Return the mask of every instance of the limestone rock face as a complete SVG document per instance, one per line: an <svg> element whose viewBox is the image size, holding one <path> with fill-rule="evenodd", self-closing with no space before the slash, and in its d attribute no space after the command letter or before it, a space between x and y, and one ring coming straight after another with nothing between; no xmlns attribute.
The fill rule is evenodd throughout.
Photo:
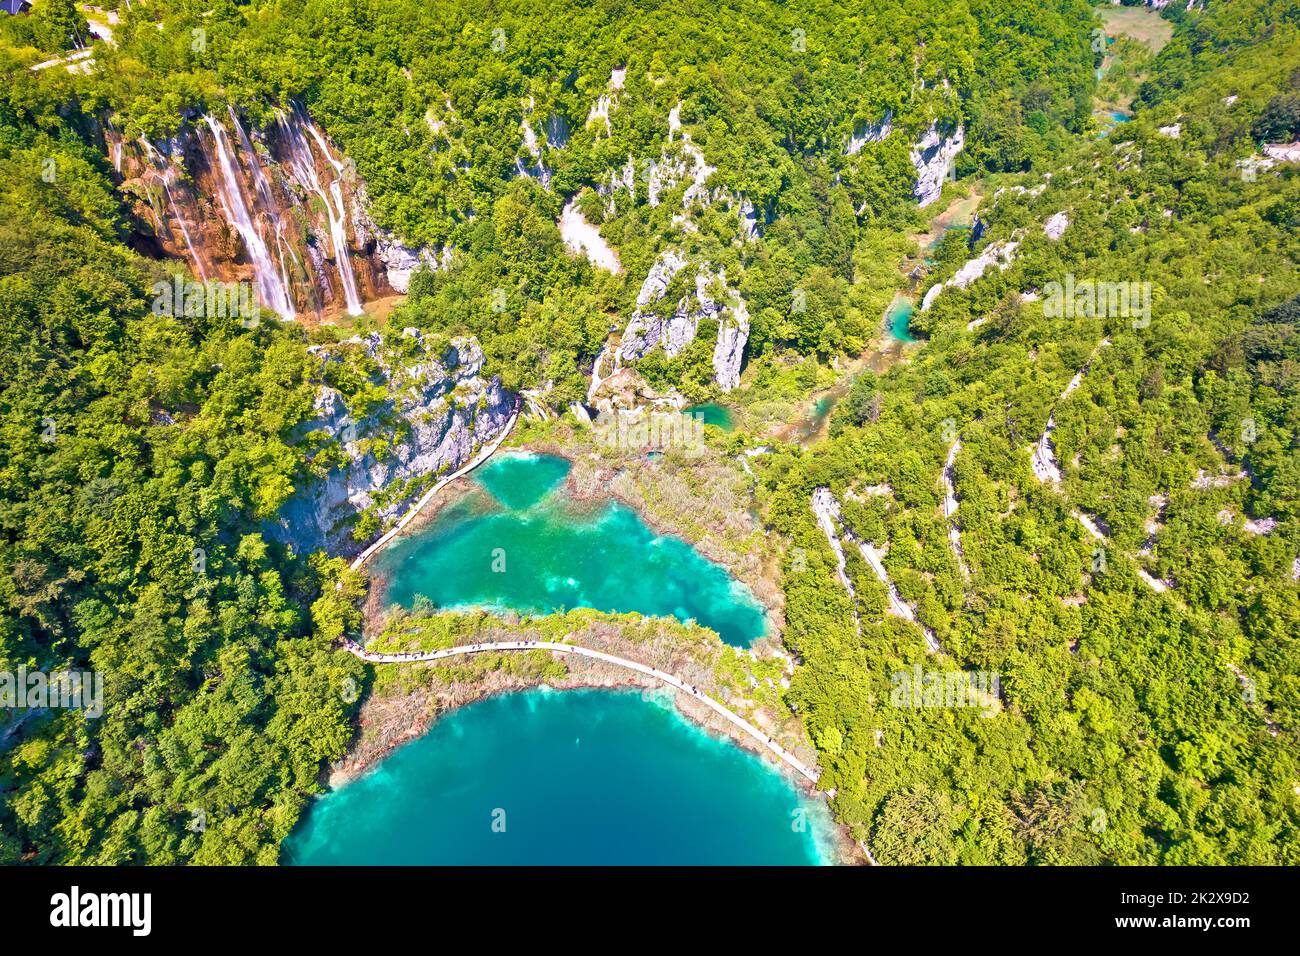
<svg viewBox="0 0 1300 956"><path fill-rule="evenodd" d="M547 166L543 153L543 146L533 125L534 98L530 96L523 101L523 115L520 123L521 139L521 151L516 155L515 164L517 175L537 180L544 188L548 188L551 176L551 169ZM553 148L562 148L563 143L547 143ZM567 126L563 133L567 142Z"/></svg>
<svg viewBox="0 0 1300 956"><path fill-rule="evenodd" d="M893 131L892 121L893 111L889 109L878 123L861 122L856 125L844 149L847 155L856 155L868 143L881 141L887 138Z"/></svg>
<svg viewBox="0 0 1300 956"><path fill-rule="evenodd" d="M952 287L964 290L983 276L990 267L996 265L1000 271L1005 271L1013 262L1020 243L1016 240L998 240L990 243L975 257L968 261L945 283L937 283L926 292L921 305L921 312L928 311L935 300L945 287Z"/></svg>
<svg viewBox="0 0 1300 956"><path fill-rule="evenodd" d="M412 248L405 245L390 234L376 230L375 241L375 253L384 266L389 285L398 293L406 293L409 289L411 277L422 262L432 271L450 268L452 250L445 246L437 257L427 248Z"/></svg>
<svg viewBox="0 0 1300 956"><path fill-rule="evenodd" d="M667 194L685 184L681 197L681 210L672 220L682 232L696 231L697 227L690 220L691 211L721 203L738 217L738 234L742 240L749 241L761 235L762 226L758 211L747 197L724 187L710 188L707 182L718 169L709 164L701 148L692 140L690 132L683 128L679 103L670 110L667 123L668 133L657 158L645 158L640 164L630 154L622 169L609 169L596 186L598 194L605 198L605 213L609 218L638 201L637 178L643 180L645 201L652 207L660 206ZM610 122L606 114L594 111L588 122ZM620 197L626 192L626 201Z"/></svg>
<svg viewBox="0 0 1300 956"><path fill-rule="evenodd" d="M452 262L452 248L446 245L437 251L424 247L412 247L405 244L392 233L375 225L369 214L369 198L363 183L357 189L351 209L353 227L359 243L371 250L372 257L383 270L389 287L395 292L404 294L408 291L411 277L422 262L432 271L450 269Z"/></svg>
<svg viewBox="0 0 1300 956"><path fill-rule="evenodd" d="M966 263L955 273L949 284L960 289L965 289L982 277L991 266L996 265L1003 271L1011 265L1020 242L1012 240L1003 242L992 242L977 256Z"/></svg>
<svg viewBox="0 0 1300 956"><path fill-rule="evenodd" d="M913 193L920 207L924 207L936 201L941 194L943 181L947 177L957 154L964 148L964 127L959 125L953 133L946 136L940 133L936 124L932 124L925 134L911 149L911 159L917 174L917 183Z"/></svg>
<svg viewBox="0 0 1300 956"><path fill-rule="evenodd" d="M662 299L674 277L686 266L687 260L675 250L669 249L661 253L645 279L638 294L635 311L624 333L619 351L622 359L636 360L649 353L656 345L662 344L672 357L694 337L695 326L690 324L688 336L689 313L681 309L665 317L662 309L651 310L648 308Z"/></svg>
<svg viewBox="0 0 1300 956"><path fill-rule="evenodd" d="M748 313L744 301L738 299L737 304L726 309L720 319L718 335L713 356L713 364L716 380L723 392L733 390L739 383L739 375L750 326Z"/></svg>
<svg viewBox="0 0 1300 956"><path fill-rule="evenodd" d="M687 260L675 250L669 249L660 255L643 284L637 299L637 307L623 335L617 356L623 361L637 361L660 345L668 357L674 357L693 341L702 320L716 320L720 326L712 360L716 379L724 391L736 387L749 331L749 317L745 304L736 291L727 286L725 270L713 272L704 265L694 276L695 293L683 296L673 310L654 306L663 299L674 277L688 266ZM728 301L719 303L711 291L715 284L721 286Z"/></svg>
<svg viewBox="0 0 1300 956"><path fill-rule="evenodd" d="M634 158L630 155L621 170L609 170L609 182L602 182L597 185L597 193L606 198L605 209L606 216L614 216L617 211L617 193L626 191L630 202L635 202L636 196L636 168Z"/></svg>
<svg viewBox="0 0 1300 956"><path fill-rule="evenodd" d="M355 516L379 502L376 514L383 522L401 515L424 489L423 479L453 471L469 460L478 447L493 440L507 424L515 408L514 398L502 388L499 378L485 379L482 375L484 356L474 338L455 339L440 355L433 355L417 330L407 329L386 341L378 333L343 344L362 345L380 368L373 381L388 388L390 397L363 417L354 416L339 391L322 385L315 402L313 417L299 427L298 438L339 446L346 460L303 488L285 504L269 533L303 552L320 549L341 555L361 550L365 542L354 540L350 534ZM313 346L311 351L325 363L338 360L331 346ZM392 446L378 452L367 439L393 440Z"/></svg>
<svg viewBox="0 0 1300 956"><path fill-rule="evenodd" d="M685 400L673 390L661 394L651 387L638 372L630 368L623 368L604 378L593 392L589 404L600 416L620 411L630 411L646 407L658 410L678 410L686 404Z"/></svg>

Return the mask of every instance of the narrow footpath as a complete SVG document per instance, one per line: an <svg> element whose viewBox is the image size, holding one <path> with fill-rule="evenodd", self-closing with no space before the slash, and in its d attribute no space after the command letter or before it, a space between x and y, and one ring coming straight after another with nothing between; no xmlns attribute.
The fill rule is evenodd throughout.
<svg viewBox="0 0 1300 956"><path fill-rule="evenodd" d="M671 674L634 661L575 645L555 642L527 641L494 642L464 645L436 651L384 653L370 651L350 640L344 642L345 649L360 659L373 663L408 663L433 661L466 654L540 650L581 656L633 670L652 677L695 698L745 733L814 785L818 782L818 772L804 764L751 723L700 691Z"/></svg>

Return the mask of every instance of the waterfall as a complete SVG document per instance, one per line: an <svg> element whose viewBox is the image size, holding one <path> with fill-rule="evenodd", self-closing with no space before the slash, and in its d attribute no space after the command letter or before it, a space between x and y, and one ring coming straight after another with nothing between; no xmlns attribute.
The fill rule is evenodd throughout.
<svg viewBox="0 0 1300 956"><path fill-rule="evenodd" d="M239 120L233 106L228 106L228 112L234 129L238 137L241 147L248 159L257 193L264 211L278 217L280 212L271 192L269 183L265 175L251 141Z"/></svg>
<svg viewBox="0 0 1300 956"><path fill-rule="evenodd" d="M175 173L175 167L145 138L141 136L140 141L149 157L159 169L165 197L172 216L178 224L187 250L193 261L201 281L207 282L207 275L200 258L192 242L187 226L170 188L170 182ZM120 163L121 143L119 140L117 149L116 162Z"/></svg>
<svg viewBox="0 0 1300 956"><path fill-rule="evenodd" d="M276 246L282 277L285 277L286 287L288 283L288 271L285 261L285 252L287 251L290 259L298 273L301 274L301 262L290 243L284 238L284 220L278 220L276 226Z"/></svg>
<svg viewBox="0 0 1300 956"><path fill-rule="evenodd" d="M162 181L165 195L173 216L179 225L187 250L194 261L197 270L201 281L206 283L208 278L202 262L193 245L188 229L171 192L169 183L173 170L169 169L164 175Z"/></svg>
<svg viewBox="0 0 1300 956"><path fill-rule="evenodd" d="M117 130L110 118L104 116L105 140L109 147L111 161L116 173L121 174L122 147L124 138Z"/></svg>
<svg viewBox="0 0 1300 956"><path fill-rule="evenodd" d="M276 225L276 242L279 259L281 278L287 288L291 287L284 258L284 250L287 249L293 262L297 265L299 261L291 246L284 238L284 223L283 219L278 219Z"/></svg>
<svg viewBox="0 0 1300 956"><path fill-rule="evenodd" d="M349 255L345 224L345 207L342 189L343 164L334 158L326 142L313 123L296 110L291 118L283 112L278 113L277 120L286 138L289 151L289 166L295 180L304 188L316 193L324 205L329 219L332 244L349 315L359 315L363 312L359 294ZM305 128L315 140L336 174L327 192L318 175L315 159L309 144L302 134L301 128Z"/></svg>
<svg viewBox="0 0 1300 956"><path fill-rule="evenodd" d="M253 263L260 303L285 318L294 318L295 310L282 273L277 270L265 243L255 227L241 192L238 178L224 128L210 113L203 117L213 136L222 182L219 196L228 218L238 232Z"/></svg>
<svg viewBox="0 0 1300 956"><path fill-rule="evenodd" d="M611 343L607 340L605 344L593 363L592 376L587 398L590 404L601 384L621 369L621 355L619 350L611 347ZM602 377L600 371L602 363L611 352L613 353L613 368L609 375Z"/></svg>

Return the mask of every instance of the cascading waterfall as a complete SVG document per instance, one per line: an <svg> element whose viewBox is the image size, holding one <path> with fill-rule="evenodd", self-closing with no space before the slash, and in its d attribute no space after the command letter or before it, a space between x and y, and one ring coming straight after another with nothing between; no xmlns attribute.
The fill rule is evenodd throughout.
<svg viewBox="0 0 1300 956"><path fill-rule="evenodd" d="M234 129L238 137L241 147L248 158L256 191L264 211L278 217L280 210L272 195L269 182L265 175L251 141L239 120L233 106L228 106L228 112Z"/></svg>
<svg viewBox="0 0 1300 956"><path fill-rule="evenodd" d="M124 138L114 125L109 117L105 116L103 120L106 141L108 145L111 162L116 173L121 174L122 154L122 149Z"/></svg>
<svg viewBox="0 0 1300 956"><path fill-rule="evenodd" d="M592 401L601 384L614 374L620 370L621 366L619 350L612 347L609 341L607 341L593 363L591 382L588 392L588 402ZM613 368L609 375L602 377L601 372L602 365L611 351L613 355Z"/></svg>
<svg viewBox="0 0 1300 956"><path fill-rule="evenodd" d="M313 123L295 110L292 119L282 111L278 112L277 119L289 146L289 164L292 175L302 187L316 193L325 207L330 224L331 238L336 262L347 305L349 315L360 315L363 311L348 249L345 222L345 207L342 189L343 164L334 158L326 142ZM335 171L336 177L329 185L328 193L317 172L315 160L309 144L302 135L301 128L305 128L316 141L322 152Z"/></svg>
<svg viewBox="0 0 1300 956"><path fill-rule="evenodd" d="M188 252L193 260L201 281L206 283L208 278L200 258L192 242L188 229L171 192L169 182L173 171L169 169L162 179L163 188L173 217L178 224Z"/></svg>
<svg viewBox="0 0 1300 956"><path fill-rule="evenodd" d="M254 265L256 280L261 304L287 319L295 316L295 310L283 274L277 270L267 247L252 220L242 194L224 128L210 113L203 117L213 136L222 180L219 196L228 218L236 228Z"/></svg>
<svg viewBox="0 0 1300 956"><path fill-rule="evenodd" d="M170 188L170 182L175 173L175 167L159 153L148 140L142 137L140 141L144 147L147 155L161 168L161 181L170 212L178 225L187 249L202 282L206 283L208 278L201 259L194 246L188 229ZM116 161L120 163L121 145L119 141Z"/></svg>
<svg viewBox="0 0 1300 956"><path fill-rule="evenodd" d="M301 269L301 263L291 244L285 240L283 220L279 220L276 227L276 244L282 276L286 276L286 285L288 272L285 261L285 252L287 251L295 269Z"/></svg>

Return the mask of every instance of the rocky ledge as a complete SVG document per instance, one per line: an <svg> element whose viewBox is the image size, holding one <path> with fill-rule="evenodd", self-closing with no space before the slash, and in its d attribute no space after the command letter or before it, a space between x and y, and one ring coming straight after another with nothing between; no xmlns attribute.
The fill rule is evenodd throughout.
<svg viewBox="0 0 1300 956"><path fill-rule="evenodd" d="M339 391L325 384L318 390L313 417L299 426L299 440L341 453L341 463L304 487L284 505L270 534L303 552L320 549L339 555L358 551L367 543L356 536L357 518L365 512L379 521L362 522L364 540L378 536L385 524L403 513L430 480L461 467L481 445L493 440L509 421L515 401L496 378L483 378L484 355L474 338L455 339L437 356L418 330L407 328L399 335L373 333L333 346L314 346L309 350L325 363L343 360L346 348L361 346L378 369L370 380L387 391L387 397L363 414L355 414Z"/></svg>

